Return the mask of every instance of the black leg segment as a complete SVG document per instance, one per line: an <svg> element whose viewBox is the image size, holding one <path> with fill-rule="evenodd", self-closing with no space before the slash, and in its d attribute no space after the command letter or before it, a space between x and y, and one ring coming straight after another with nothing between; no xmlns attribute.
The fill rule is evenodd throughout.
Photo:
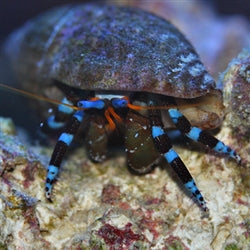
<svg viewBox="0 0 250 250"><path fill-rule="evenodd" d="M192 127L190 123L183 115L183 114L176 109L169 109L168 111L171 118L174 123L179 130L188 137L193 140L199 142L216 151L217 152L222 153L229 156L229 157L234 158L239 164L241 160L241 159L239 155L233 150L228 146L227 146L222 142L217 139L205 131L203 131L199 128L195 127Z"/></svg>
<svg viewBox="0 0 250 250"><path fill-rule="evenodd" d="M203 197L196 185L191 175L183 162L178 155L172 148L171 142L169 138L165 132L163 128L163 123L162 123L160 114L159 110L151 110L150 113L150 118L152 129L152 136L155 144L157 148L161 155L163 155L166 160L174 170L179 177L180 179L183 183L187 190L191 192L200 206L204 211L207 211L208 209L205 202Z"/></svg>
<svg viewBox="0 0 250 250"><path fill-rule="evenodd" d="M71 118L65 130L60 136L54 150L48 167L48 171L46 179L46 184L45 188L46 196L50 201L51 197L51 193L53 185L53 183L58 175L58 171L60 167L62 161L68 147L72 141L74 136L76 133L81 123L84 116L84 110L80 110L75 112L75 113Z"/></svg>

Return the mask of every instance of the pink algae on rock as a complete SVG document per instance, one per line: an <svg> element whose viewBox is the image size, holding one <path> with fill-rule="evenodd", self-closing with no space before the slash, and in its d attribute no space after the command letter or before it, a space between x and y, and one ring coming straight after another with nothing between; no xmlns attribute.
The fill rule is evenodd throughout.
<svg viewBox="0 0 250 250"><path fill-rule="evenodd" d="M113 205L118 203L121 199L121 194L119 186L116 186L112 184L108 184L104 186L102 192L102 199L101 199L103 203L109 204Z"/></svg>
<svg viewBox="0 0 250 250"><path fill-rule="evenodd" d="M38 183L42 179L38 177L45 175L45 171L39 162L39 157L35 153L28 149L26 142L22 141L17 135L10 134L3 130L4 124L6 122L11 122L7 119L3 118L1 119L0 138L0 226L1 224L0 248L14 248L25 247L26 249L31 248L35 241L35 246L42 249L50 247L50 243L44 239L40 230L38 218L36 214L36 206L39 202L39 187ZM10 125L14 128L14 124Z"/></svg>
<svg viewBox="0 0 250 250"><path fill-rule="evenodd" d="M131 229L132 224L128 222L123 229L119 229L115 227L108 224L104 224L99 230L97 233L101 238L103 238L110 250L124 250L129 248L133 242L144 239L143 235L141 235L134 233Z"/></svg>

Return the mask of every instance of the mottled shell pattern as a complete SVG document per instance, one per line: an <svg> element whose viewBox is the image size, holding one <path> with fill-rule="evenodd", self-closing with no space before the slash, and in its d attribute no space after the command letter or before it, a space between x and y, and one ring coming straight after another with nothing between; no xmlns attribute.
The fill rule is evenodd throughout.
<svg viewBox="0 0 250 250"><path fill-rule="evenodd" d="M199 111L186 109L180 110L188 117L191 122L197 125L197 120L201 123L200 126L210 128L218 126L221 122L222 110L221 94L219 90L215 90L215 83L204 67L193 47L179 31L169 22L155 15L134 8L114 6L110 5L87 4L83 5L70 5L51 10L28 22L24 26L11 36L7 44L7 50L15 69L24 80L30 84L27 88L31 89L32 84L36 84L38 88L43 88L54 80L64 83L69 86L85 90L106 91L120 91L157 93L178 98L192 99L205 96L204 105L199 105ZM191 114L202 112L197 117Z"/></svg>

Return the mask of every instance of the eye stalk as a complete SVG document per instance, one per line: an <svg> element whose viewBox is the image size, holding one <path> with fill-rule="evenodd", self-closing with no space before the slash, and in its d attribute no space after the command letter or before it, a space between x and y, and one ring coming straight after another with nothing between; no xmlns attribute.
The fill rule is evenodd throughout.
<svg viewBox="0 0 250 250"><path fill-rule="evenodd" d="M128 100L123 98L122 99L118 98L114 98L112 101L112 106L115 108L124 108L128 107Z"/></svg>
<svg viewBox="0 0 250 250"><path fill-rule="evenodd" d="M87 100L79 101L77 104L78 107L80 108L87 109L94 108L99 109L103 109L105 105L104 101L100 99L96 99L98 100L91 100L85 101Z"/></svg>

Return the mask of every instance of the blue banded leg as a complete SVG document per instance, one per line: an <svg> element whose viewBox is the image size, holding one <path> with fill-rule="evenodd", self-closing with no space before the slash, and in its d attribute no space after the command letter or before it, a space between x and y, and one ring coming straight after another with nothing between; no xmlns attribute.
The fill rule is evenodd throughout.
<svg viewBox="0 0 250 250"><path fill-rule="evenodd" d="M84 116L84 110L80 110L75 112L75 113L71 118L65 130L60 136L57 142L53 152L51 158L47 171L46 183L45 186L46 198L50 200L51 202L51 193L54 181L55 181L62 161L68 147L72 141L74 136L76 133L81 123Z"/></svg>
<svg viewBox="0 0 250 250"><path fill-rule="evenodd" d="M47 131L61 129L65 124L65 120L66 122L73 113L74 113L74 109L68 106L62 104L66 104L72 105L74 104L70 101L65 97L64 97L61 102L63 103L59 105L55 114L56 115L52 115L47 119L46 123L42 124L41 126L44 131Z"/></svg>
<svg viewBox="0 0 250 250"><path fill-rule="evenodd" d="M150 118L152 129L152 136L156 147L161 155L163 155L166 160L170 165L179 177L188 191L191 192L194 197L199 205L204 211L208 211L205 200L197 187L191 175L183 162L178 155L172 148L171 142L169 138L165 132L163 128L163 123L162 123L159 110L154 110L150 111Z"/></svg>
<svg viewBox="0 0 250 250"><path fill-rule="evenodd" d="M74 113L74 115L70 118L69 122L64 131L60 136L51 157L51 159L48 167L46 180L45 189L46 196L48 200L51 200L51 193L53 185L54 182L58 174L59 169L64 156L68 147L72 141L74 136L76 133L83 119L85 114L83 110L79 110ZM88 101L83 100L78 102L78 107L80 107L84 109L88 109L92 108L101 109L103 108L105 104L102 100Z"/></svg>
<svg viewBox="0 0 250 250"><path fill-rule="evenodd" d="M234 159L240 164L241 160L240 156L233 150L228 146L227 146L222 142L217 139L205 131L203 131L200 129L196 127L192 127L190 123L183 115L183 114L176 109L169 109L168 111L170 116L172 120L176 126L180 131L191 139L195 141L197 141L220 153L222 153Z"/></svg>

